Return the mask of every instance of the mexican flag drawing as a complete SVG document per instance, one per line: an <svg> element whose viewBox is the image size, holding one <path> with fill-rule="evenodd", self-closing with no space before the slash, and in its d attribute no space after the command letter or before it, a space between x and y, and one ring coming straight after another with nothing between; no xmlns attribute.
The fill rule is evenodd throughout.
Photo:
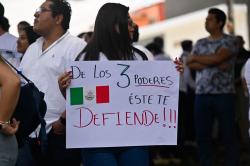
<svg viewBox="0 0 250 166"><path fill-rule="evenodd" d="M83 105L93 104L97 103L95 104L109 103L110 101L110 99L109 86L105 85L106 86L87 87L76 87L70 88L70 105L80 105L85 104Z"/></svg>

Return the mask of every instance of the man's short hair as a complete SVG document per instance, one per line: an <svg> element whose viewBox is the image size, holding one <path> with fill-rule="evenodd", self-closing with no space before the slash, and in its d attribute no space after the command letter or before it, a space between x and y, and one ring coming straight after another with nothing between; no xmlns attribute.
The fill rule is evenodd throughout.
<svg viewBox="0 0 250 166"><path fill-rule="evenodd" d="M164 39L160 36L158 36L154 38L153 41L155 43L159 45L157 46L159 46L161 50L163 50L164 44Z"/></svg>
<svg viewBox="0 0 250 166"><path fill-rule="evenodd" d="M3 17L4 15L4 7L0 1L0 17Z"/></svg>
<svg viewBox="0 0 250 166"><path fill-rule="evenodd" d="M191 40L184 40L181 42L181 46L184 51L191 51L192 50L192 46L193 44Z"/></svg>
<svg viewBox="0 0 250 166"><path fill-rule="evenodd" d="M69 29L69 27L71 16L71 7L69 3L65 0L48 0L52 2L52 5L50 7L52 11L52 16L54 17L61 14L62 16L63 14L63 20L61 24L64 30L67 31L65 30Z"/></svg>
<svg viewBox="0 0 250 166"><path fill-rule="evenodd" d="M215 17L217 21L222 23L222 24L220 28L222 30L223 29L226 22L226 14L221 10L217 8L210 8L208 12L210 14L216 15L215 16Z"/></svg>

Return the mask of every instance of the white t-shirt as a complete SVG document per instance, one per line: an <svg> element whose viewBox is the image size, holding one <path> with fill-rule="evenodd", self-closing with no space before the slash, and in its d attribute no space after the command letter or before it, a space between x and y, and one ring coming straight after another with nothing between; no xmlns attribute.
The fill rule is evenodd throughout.
<svg viewBox="0 0 250 166"><path fill-rule="evenodd" d="M20 59L22 55L23 54L18 53L17 50L17 38L9 33L7 32L6 32L0 36L0 52L1 52L3 57L7 60L13 65L16 67L18 67L20 63Z"/></svg>
<svg viewBox="0 0 250 166"><path fill-rule="evenodd" d="M54 121L58 120L62 113L65 109L65 100L61 93L59 89L58 82L58 78L62 73L66 71L66 64L71 61L74 61L79 52L87 45L82 39L72 36L67 32L46 49L47 50L42 51L42 47L44 40L42 37L40 38L28 48L24 56L20 65L20 71L33 82L37 86L39 90L45 93L45 99L47 106L47 110L45 118L47 124L46 128L48 133L49 129L50 131L51 126Z"/></svg>
<svg viewBox="0 0 250 166"><path fill-rule="evenodd" d="M154 60L154 56L153 55L148 49L143 46L136 44L133 43L133 46L143 52L144 52L148 59L150 61Z"/></svg>

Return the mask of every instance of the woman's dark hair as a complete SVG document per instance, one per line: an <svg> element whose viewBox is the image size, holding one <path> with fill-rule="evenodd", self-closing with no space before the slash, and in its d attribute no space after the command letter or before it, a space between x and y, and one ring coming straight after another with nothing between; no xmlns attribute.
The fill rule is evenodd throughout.
<svg viewBox="0 0 250 166"><path fill-rule="evenodd" d="M22 30L26 27L31 26L27 21L20 21L17 26L18 26L18 29L21 30Z"/></svg>
<svg viewBox="0 0 250 166"><path fill-rule="evenodd" d="M23 29L25 32L26 33L29 45L36 41L36 39L40 37L40 35L39 35L33 31L33 26L29 26L27 27L26 27Z"/></svg>
<svg viewBox="0 0 250 166"><path fill-rule="evenodd" d="M100 9L97 15L94 28L94 32L91 40L86 47L80 54L86 52L85 60L99 60L99 53L101 52L105 54L109 60L129 60L133 59L132 47L131 43L132 43L128 30L128 19L129 15L128 14L129 8L121 4L117 3L105 3Z"/></svg>
<svg viewBox="0 0 250 166"><path fill-rule="evenodd" d="M215 16L215 17L217 21L222 23L221 28L220 26L221 31L223 29L226 22L226 15L222 10L215 8L210 8L208 12L210 14L216 15Z"/></svg>

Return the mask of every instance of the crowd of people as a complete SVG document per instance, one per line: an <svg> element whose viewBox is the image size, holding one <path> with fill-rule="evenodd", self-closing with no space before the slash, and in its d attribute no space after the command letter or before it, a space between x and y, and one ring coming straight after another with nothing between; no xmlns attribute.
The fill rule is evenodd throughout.
<svg viewBox="0 0 250 166"><path fill-rule="evenodd" d="M222 10L215 8L209 9L205 22L205 28L209 35L198 40L194 45L192 40L184 40L179 43L183 51L178 59L173 60L180 75L178 126L178 146L174 147L163 146L151 147L125 147L66 149L66 121L65 92L71 81L71 73L66 70L66 64L71 61L83 61L132 60L140 61L155 60L161 60L172 61L171 56L164 51L164 41L162 37L156 37L149 43L145 47L137 43L139 39L139 27L133 21L129 15L129 7L116 3L106 3L98 11L93 31L80 33L77 37L69 33L71 14L70 4L65 0L45 0L34 14L34 26L25 21L21 21L17 26L18 38L8 32L10 26L5 14L5 7L0 3L0 93L0 166L37 166L41 165L62 166L66 165L79 166L82 162L83 166L144 166L155 165L153 158L170 157L182 158L184 149L189 146L197 149L197 158L200 166L213 166L215 162L213 147L215 138L222 142L225 147L225 166L239 166L240 150L243 146L248 152L250 148L249 135L249 102L250 78L250 52L244 48L244 40L242 36L234 36L226 34L223 30L227 19L225 14ZM18 100L21 82L19 76L3 61L2 56L16 67L37 86L39 90L45 93L45 99L47 106L47 112L45 116L48 141L48 149L46 154L41 154L37 138L39 128L32 133L25 141L23 146L18 147L14 134L18 130L19 122L11 118Z"/></svg>

